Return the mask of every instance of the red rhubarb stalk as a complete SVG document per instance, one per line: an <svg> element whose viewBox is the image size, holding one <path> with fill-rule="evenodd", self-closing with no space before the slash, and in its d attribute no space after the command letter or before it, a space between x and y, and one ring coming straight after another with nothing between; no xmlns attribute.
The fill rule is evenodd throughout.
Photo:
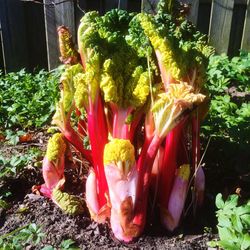
<svg viewBox="0 0 250 250"><path fill-rule="evenodd" d="M108 193L108 189L105 175L104 171L103 160L103 155L104 147L108 140L107 137L107 129L103 106L100 96L96 101L95 105L90 110L87 115L88 125L88 129L90 142L94 165L94 170L96 175L97 185L97 191L99 203L100 208L104 206L107 202L105 195L109 194Z"/></svg>
<svg viewBox="0 0 250 250"><path fill-rule="evenodd" d="M178 166L177 159L179 154L179 150L181 146L181 138L185 122L183 122L178 125L167 135L166 139L164 156L163 160L163 164L161 165L159 183L159 199L160 207L167 207L168 202L171 191L175 176L176 171Z"/></svg>

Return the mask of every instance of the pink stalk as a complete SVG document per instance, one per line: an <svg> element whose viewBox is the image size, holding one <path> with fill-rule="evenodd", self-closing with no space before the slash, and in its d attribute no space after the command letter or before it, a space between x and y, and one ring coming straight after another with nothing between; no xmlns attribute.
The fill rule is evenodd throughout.
<svg viewBox="0 0 250 250"><path fill-rule="evenodd" d="M90 142L94 165L94 169L96 176L97 184L97 191L99 204L100 208L104 206L107 202L106 197L104 196L108 195L108 189L105 175L104 170L103 161L103 157L104 147L108 140L108 133L106 123L103 106L100 96L98 96L95 104L89 110L87 119L88 121L88 129Z"/></svg>
<svg viewBox="0 0 250 250"><path fill-rule="evenodd" d="M98 200L97 191L97 182L95 173L91 168L86 182L86 203L92 219L93 219L97 221L97 218L100 208Z"/></svg>
<svg viewBox="0 0 250 250"><path fill-rule="evenodd" d="M130 110L124 109L120 109L117 107L116 106L116 110L114 114L113 127L113 132L112 134L113 138L128 139L129 129L129 125L126 124L126 120L130 112Z"/></svg>
<svg viewBox="0 0 250 250"><path fill-rule="evenodd" d="M158 192L159 182L160 174L160 170L162 169L164 162L164 148L165 147L161 146L159 148L153 164L151 175L151 178L150 185L152 188L153 193L157 194Z"/></svg>
<svg viewBox="0 0 250 250"><path fill-rule="evenodd" d="M171 192L175 177L175 174L178 166L178 157L179 157L182 150L180 150L182 146L181 143L183 129L186 123L183 121L175 127L167 136L166 138L165 149L162 167L160 170L159 191L159 199L160 207L165 208L167 208L169 197Z"/></svg>
<svg viewBox="0 0 250 250"><path fill-rule="evenodd" d="M111 105L112 111L114 116L113 117L113 127L112 136L113 138L128 139L133 142L135 131L141 119L143 114L143 110L135 111L135 116L131 122L127 123L127 118L128 120L129 114L130 116L134 108L130 107L125 109L123 109L115 105Z"/></svg>
<svg viewBox="0 0 250 250"><path fill-rule="evenodd" d="M139 123L140 123L142 118L144 114L143 110L140 110L139 113L136 113L136 116L131 123L132 124L126 125L129 126L129 131L128 138L126 139L130 139L128 140L133 141L136 130L138 127Z"/></svg>
<svg viewBox="0 0 250 250"><path fill-rule="evenodd" d="M91 151L90 150L84 149L83 143L80 137L77 132L73 129L69 123L69 121L67 125L66 125L64 130L61 130L61 131L69 143L73 145L76 149L78 151L82 154L82 156L92 164L93 160L92 159Z"/></svg>
<svg viewBox="0 0 250 250"><path fill-rule="evenodd" d="M136 191L137 185L138 173L135 164L127 175L121 172L119 168L113 164L105 165L105 172L108 184L110 197L111 207L111 214L110 221L112 230L114 234L117 239L126 242L130 242L138 232L137 225L133 225L134 206L136 199Z"/></svg>
<svg viewBox="0 0 250 250"><path fill-rule="evenodd" d="M39 189L40 192L45 196L49 198L51 198L52 191L53 189L64 176L64 155L62 155L57 161L56 163L51 161L45 156L43 160L43 164L42 168L43 178L45 182Z"/></svg>
<svg viewBox="0 0 250 250"><path fill-rule="evenodd" d="M194 180L195 198L195 202L194 207L203 205L204 196L205 184L205 177L204 172L201 166L199 166L200 162L200 121L198 115L197 115L192 118L192 159L193 159L192 163L192 167L194 174Z"/></svg>
<svg viewBox="0 0 250 250"><path fill-rule="evenodd" d="M154 135L154 136L149 144L147 148L147 150L143 150L143 149L138 161L138 167L139 173L137 189L137 198L135 206L135 216L133 222L134 224L138 226L139 234L143 231L145 224L146 220L147 206L147 202L150 180L151 174L154 161L156 155L159 147L163 139L158 136L159 135Z"/></svg>
<svg viewBox="0 0 250 250"><path fill-rule="evenodd" d="M190 171L189 165L182 165L177 171L172 190L170 196L167 209L162 209L161 212L161 220L163 224L168 230L173 231L178 227L182 213L184 208L188 187Z"/></svg>

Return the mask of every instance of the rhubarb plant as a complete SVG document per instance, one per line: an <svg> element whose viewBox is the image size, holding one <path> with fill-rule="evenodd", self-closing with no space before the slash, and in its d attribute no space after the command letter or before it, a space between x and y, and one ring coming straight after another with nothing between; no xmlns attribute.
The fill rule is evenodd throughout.
<svg viewBox="0 0 250 250"><path fill-rule="evenodd" d="M59 132L51 137L43 164L44 184L36 187L36 191L50 198L66 212L73 214L79 213L83 208L81 199L64 192L66 160L72 150L78 158L87 160L89 164L89 173L87 177L84 197L91 217L94 221L101 222L108 219L115 237L121 241L130 242L141 235L146 223L149 192L154 189L156 207L160 207L161 221L167 230L173 231L177 228L182 218L186 199L190 186L195 191L194 207L202 204L205 183L204 174L200 164L200 150L199 127L207 109L207 99L203 86L208 58L214 51L206 42L206 37L196 30L192 24L186 21L185 13L177 1L160 1L157 14L131 13L117 9L111 10L101 17L97 11L87 12L81 20L78 30L78 53L72 43L69 32L66 27L58 27L61 61L66 65L61 77L61 95L52 123L57 126ZM90 144L85 148L86 137Z"/></svg>

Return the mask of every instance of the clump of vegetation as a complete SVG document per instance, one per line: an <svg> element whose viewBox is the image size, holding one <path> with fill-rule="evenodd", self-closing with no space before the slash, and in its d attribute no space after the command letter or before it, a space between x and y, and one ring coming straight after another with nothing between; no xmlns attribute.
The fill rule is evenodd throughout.
<svg viewBox="0 0 250 250"><path fill-rule="evenodd" d="M66 239L68 240L64 240L60 243L59 248L61 250L79 250L81 249L75 246L75 241L71 239ZM57 248L52 247L54 246L48 245L44 247L40 250L56 250Z"/></svg>
<svg viewBox="0 0 250 250"><path fill-rule="evenodd" d="M249 145L250 131L249 127L250 117L250 53L244 53L242 52L239 57L235 57L230 59L225 55L218 55L210 57L210 60L207 73L208 77L208 80L206 84L211 100L210 110L206 122L203 126L204 133L208 136L213 136L235 143L240 144L244 143Z"/></svg>
<svg viewBox="0 0 250 250"><path fill-rule="evenodd" d="M6 157L2 155L0 155L0 179L2 179L5 177L14 176L18 173L26 166L28 166L35 163L40 156L41 158L42 152L39 148L32 147L25 153L21 153L13 155L10 157Z"/></svg>
<svg viewBox="0 0 250 250"><path fill-rule="evenodd" d="M221 166L210 169L210 175L220 175L223 181L221 183L225 180L235 179L243 185L249 185L249 181L250 157L249 153L250 135L250 129L249 125L250 121L250 53L241 52L240 55L231 59L224 54L210 57L207 73L207 77L206 88L208 89L210 98L210 109L202 128L202 132L205 140L212 136L211 143L206 156L206 160L210 166ZM234 185L232 182L230 185Z"/></svg>
<svg viewBox="0 0 250 250"><path fill-rule="evenodd" d="M19 250L24 249L28 246L35 246L39 244L44 236L44 234L42 231L41 227L36 225L35 223L31 223L31 224L18 228L11 232L4 235L0 236L0 249L5 250Z"/></svg>
<svg viewBox="0 0 250 250"><path fill-rule="evenodd" d="M216 198L216 206L219 210L216 212L218 219L218 227L217 225L219 236L219 241L210 242L210 246L218 246L228 250L232 250L237 249L246 250L250 248L250 200L243 204L239 204L239 196L235 194L230 196L224 201L222 197L222 194L218 194Z"/></svg>
<svg viewBox="0 0 250 250"><path fill-rule="evenodd" d="M20 250L32 247L36 247L41 244L43 239L45 235L42 231L42 227L37 225L34 223L30 223L30 224L20 227L4 235L0 236L0 249L3 250ZM81 249L75 246L75 241L71 240L72 239L68 239L62 241L59 246L59 250L78 250ZM42 248L38 249L45 250L54 250L58 249L50 245L47 245Z"/></svg>
<svg viewBox="0 0 250 250"><path fill-rule="evenodd" d="M52 114L55 110L55 104L59 97L59 85L58 81L59 77L59 72L58 70L52 73L42 70L37 73L31 74L22 69L21 71L9 73L5 75L0 71L0 130L20 128L25 129L33 127L39 128L50 121Z"/></svg>
<svg viewBox="0 0 250 250"><path fill-rule="evenodd" d="M6 209L10 206L9 205L8 201L15 195L10 189L10 188L7 183L9 179L13 178L17 178L23 173L25 169L32 168L36 167L42 164L40 160L43 154L43 153L40 148L34 147L30 147L29 149L12 155L11 156L2 154L0 154L0 208Z"/></svg>

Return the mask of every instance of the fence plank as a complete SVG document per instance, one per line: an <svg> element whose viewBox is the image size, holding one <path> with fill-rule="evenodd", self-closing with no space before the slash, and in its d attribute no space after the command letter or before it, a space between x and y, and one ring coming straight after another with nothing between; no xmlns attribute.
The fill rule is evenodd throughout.
<svg viewBox="0 0 250 250"><path fill-rule="evenodd" d="M69 29L74 39L75 35L75 20L74 9L74 5L73 1L65 2L63 4L61 0L54 0L55 4L56 4L59 2L61 3L57 5L55 5L55 13L56 25L57 27L63 25L67 26Z"/></svg>
<svg viewBox="0 0 250 250"><path fill-rule="evenodd" d="M188 4L191 6L190 11L188 18L188 20L195 24L195 25L197 24L198 14L199 4L199 0L181 0L181 2Z"/></svg>
<svg viewBox="0 0 250 250"><path fill-rule="evenodd" d="M241 47L241 49L248 51L250 51L250 0L248 0L247 5L246 13L245 16L245 20L243 32Z"/></svg>
<svg viewBox="0 0 250 250"><path fill-rule="evenodd" d="M48 65L48 69L51 70L55 68L59 65L59 55L58 44L57 39L55 39L56 30L56 26L55 13L54 6L52 7L45 4L51 4L51 0L44 0L45 5L44 5L45 25L46 40L47 54Z"/></svg>
<svg viewBox="0 0 250 250"><path fill-rule="evenodd" d="M212 5L210 24L209 35L209 40L214 47L215 45L217 53L227 53L228 51L229 41L231 26L233 11L234 1L232 0L213 0Z"/></svg>
<svg viewBox="0 0 250 250"><path fill-rule="evenodd" d="M127 10L128 2L127 0L118 0L118 8L125 10Z"/></svg>
<svg viewBox="0 0 250 250"><path fill-rule="evenodd" d="M2 32L1 23L1 19L0 22L0 71L1 69L4 73L5 71L5 65L4 54L3 45Z"/></svg>
<svg viewBox="0 0 250 250"><path fill-rule="evenodd" d="M61 25L64 25L70 28L70 31L73 32L73 36L75 40L75 36L74 9L74 7L73 2L63 2L59 0L44 0L45 5L44 7L45 21L46 41L47 47L48 69L51 70L55 68L60 64L59 59L59 52L57 36L57 27Z"/></svg>
<svg viewBox="0 0 250 250"><path fill-rule="evenodd" d="M26 38L26 31L25 26L24 17L21 6L21 2L16 0L0 0L0 15L2 30L3 45L5 60L5 72L11 71L15 71L19 70L27 65L28 58Z"/></svg>
<svg viewBox="0 0 250 250"><path fill-rule="evenodd" d="M192 0L191 3L191 8L190 13L188 17L188 18L192 23L196 25L197 24L198 16L199 4L199 0Z"/></svg>

